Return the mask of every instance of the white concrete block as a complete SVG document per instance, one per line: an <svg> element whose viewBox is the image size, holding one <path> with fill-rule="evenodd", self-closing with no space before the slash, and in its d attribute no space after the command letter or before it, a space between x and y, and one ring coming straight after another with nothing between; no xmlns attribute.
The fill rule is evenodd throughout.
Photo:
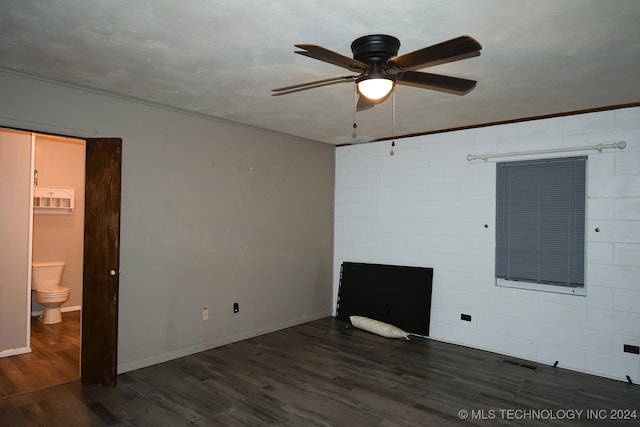
<svg viewBox="0 0 640 427"><path fill-rule="evenodd" d="M368 201L375 202L389 202L396 201L400 199L400 192L401 186L396 186L389 185L383 186L369 187L365 194Z"/></svg>
<svg viewBox="0 0 640 427"><path fill-rule="evenodd" d="M518 140L522 141L525 140L537 140L554 137L559 139L563 136L564 132L563 118L559 117L557 118L551 118L547 119L526 121L517 123L518 135Z"/></svg>
<svg viewBox="0 0 640 427"><path fill-rule="evenodd" d="M473 254L480 255L489 258L484 258L490 260L489 262L491 266L495 266L495 241L492 234L489 230L486 237L477 237L472 239ZM494 274L491 275L493 278Z"/></svg>
<svg viewBox="0 0 640 427"><path fill-rule="evenodd" d="M474 181L470 182L461 183L459 189L459 196L461 200L471 200L484 199L495 200L495 181L490 182L484 181Z"/></svg>
<svg viewBox="0 0 640 427"><path fill-rule="evenodd" d="M587 306L590 308L598 308L606 310L610 310L613 309L613 301L614 289L610 287L596 286L597 285L587 284L587 296L586 294Z"/></svg>
<svg viewBox="0 0 640 427"><path fill-rule="evenodd" d="M587 186L588 196L591 197L640 197L640 175L617 175L615 176L593 176L589 177L589 181Z"/></svg>
<svg viewBox="0 0 640 427"><path fill-rule="evenodd" d="M532 293L537 297L538 301L543 302L558 304L563 304L563 295L562 295L558 293L548 292L544 292L528 291Z"/></svg>
<svg viewBox="0 0 640 427"><path fill-rule="evenodd" d="M486 182L490 187L495 189L496 175L496 162L482 162L480 163L476 163L477 177L478 182Z"/></svg>
<svg viewBox="0 0 640 427"><path fill-rule="evenodd" d="M640 285L640 267L608 265L593 264L588 267L588 283L599 286L609 287L615 289L626 289L637 290Z"/></svg>
<svg viewBox="0 0 640 427"><path fill-rule="evenodd" d="M614 208L615 204L615 200L610 198L605 198L589 197L587 201L587 218L589 219L596 220L603 219L607 220L614 219L615 212Z"/></svg>
<svg viewBox="0 0 640 427"><path fill-rule="evenodd" d="M605 242L632 243L640 242L640 221L612 220L597 220L588 220L587 229L587 235L588 241Z"/></svg>
<svg viewBox="0 0 640 427"><path fill-rule="evenodd" d="M582 349L586 351L595 352L605 354L610 353L614 347L615 339L616 335L605 332L596 331L580 328L567 328L567 334L564 341L559 345L565 345L573 348Z"/></svg>
<svg viewBox="0 0 640 427"><path fill-rule="evenodd" d="M638 314L640 317L640 275L637 279L638 281L638 285L636 289L618 289L614 290L613 309L617 311L621 311ZM640 338L640 323L637 324L637 334Z"/></svg>
<svg viewBox="0 0 640 427"><path fill-rule="evenodd" d="M423 169L414 168L412 169L399 169L387 170L382 173L381 184L385 186L406 186L422 184L426 183L425 173Z"/></svg>
<svg viewBox="0 0 640 427"><path fill-rule="evenodd" d="M615 111L616 128L621 129L636 129L640 128L640 107L633 107L629 108L625 108L616 110Z"/></svg>
<svg viewBox="0 0 640 427"><path fill-rule="evenodd" d="M635 152L626 152L620 153L615 156L615 171L616 175L630 175L634 174L636 175L640 174L640 150Z"/></svg>
<svg viewBox="0 0 640 427"><path fill-rule="evenodd" d="M476 129L477 141L478 149L484 152L495 152L497 149L497 145L509 145L518 139L518 126L516 122L511 124L507 124L495 126L490 126ZM470 153L474 155L478 153Z"/></svg>
<svg viewBox="0 0 640 427"><path fill-rule="evenodd" d="M408 201L394 201L392 202L380 202L380 215L385 217L406 218L410 218L419 216L419 212L414 209L414 202Z"/></svg>
<svg viewBox="0 0 640 427"><path fill-rule="evenodd" d="M441 289L441 303L449 309L453 314L451 315L459 317L461 313L479 308L485 311L493 311L493 299L489 296L478 293L474 293L455 289Z"/></svg>
<svg viewBox="0 0 640 427"><path fill-rule="evenodd" d="M563 117L564 132L566 135L590 133L599 131L612 130L615 128L615 112L611 110L610 111L598 112L575 115Z"/></svg>
<svg viewBox="0 0 640 427"><path fill-rule="evenodd" d="M598 331L594 331L584 328L578 328L559 325L555 325L542 323L540 326L530 338L537 342L594 352L601 352L606 353L611 352L615 340L615 336L609 333Z"/></svg>
<svg viewBox="0 0 640 427"><path fill-rule="evenodd" d="M520 318L532 320L540 320L538 312L537 302L525 300L513 296L495 295L495 312L501 315L508 316L512 318Z"/></svg>
<svg viewBox="0 0 640 427"><path fill-rule="evenodd" d="M587 145L591 145L589 142L589 134L585 133L579 134L563 135L562 140L561 146L566 148L583 146ZM585 153L576 151L576 155L580 155Z"/></svg>
<svg viewBox="0 0 640 427"><path fill-rule="evenodd" d="M635 361L620 357L595 353L587 352L585 371L589 373L594 373L618 380L626 382L626 375L630 376L636 383L640 373L640 365Z"/></svg>
<svg viewBox="0 0 640 427"><path fill-rule="evenodd" d="M589 153L587 163L587 171L588 177L601 176L610 176L615 174L615 160L616 156L611 153L607 152L597 153ZM589 145L587 142L585 145Z"/></svg>
<svg viewBox="0 0 640 427"><path fill-rule="evenodd" d="M615 255L613 263L617 265L624 265L629 266L640 267L640 242L638 243L617 243L614 245L615 249Z"/></svg>
<svg viewBox="0 0 640 427"><path fill-rule="evenodd" d="M558 368L565 368L577 370L584 370L586 365L586 351L566 346L543 343L538 343L537 348L537 360L541 362L546 363L553 366L555 362L558 362Z"/></svg>
<svg viewBox="0 0 640 427"><path fill-rule="evenodd" d="M607 264L614 264L614 248L616 246L612 243L606 242L588 242L586 254L588 263Z"/></svg>
<svg viewBox="0 0 640 427"><path fill-rule="evenodd" d="M441 249L443 252L455 255L471 255L474 253L474 249L472 245L469 245L469 239L461 236L454 236L443 239Z"/></svg>
<svg viewBox="0 0 640 427"><path fill-rule="evenodd" d="M615 219L624 220L640 220L640 197L636 197L632 198L619 198L614 200L614 211Z"/></svg>
<svg viewBox="0 0 640 427"><path fill-rule="evenodd" d="M350 202L365 202L369 200L368 194L368 190L363 188L357 187L342 186L339 190L336 188L335 197L335 203Z"/></svg>
<svg viewBox="0 0 640 427"><path fill-rule="evenodd" d="M633 313L599 309L595 308L589 308L587 316L587 328L594 330L624 335L637 336L639 332L638 327L640 324L640 313Z"/></svg>
<svg viewBox="0 0 640 427"><path fill-rule="evenodd" d="M587 304L586 297L583 295L567 294L561 294L561 303L567 305L585 307L587 307Z"/></svg>
<svg viewBox="0 0 640 427"><path fill-rule="evenodd" d="M430 201L415 201L411 207L415 212L417 216L423 218L423 220L426 220L438 218L442 218L444 215L443 210L443 206L441 203Z"/></svg>
<svg viewBox="0 0 640 427"><path fill-rule="evenodd" d="M587 307L574 306L543 301L538 301L538 319L549 323L577 327L586 327L587 323Z"/></svg>
<svg viewBox="0 0 640 427"><path fill-rule="evenodd" d="M354 217L350 216L348 217L344 217L343 220L344 232L365 232L369 230L369 221L367 217Z"/></svg>
<svg viewBox="0 0 640 427"><path fill-rule="evenodd" d="M455 334L452 341L458 344L474 348L483 349L487 350L495 339L494 335L490 333L472 328L464 327L455 327Z"/></svg>
<svg viewBox="0 0 640 427"><path fill-rule="evenodd" d="M455 200L459 199L459 191L460 183L440 183L438 184L427 184L425 187L425 199L433 201L448 200Z"/></svg>
<svg viewBox="0 0 640 427"><path fill-rule="evenodd" d="M359 217L376 216L380 215L380 203L371 202L373 203L365 202L344 202L340 203L337 203L335 209L335 216L352 216Z"/></svg>
<svg viewBox="0 0 640 427"><path fill-rule="evenodd" d="M521 318L513 318L507 315L495 313L495 309L491 311L487 311L484 316L479 316L477 320L479 330L485 331L499 336L512 337L523 337L529 340L535 333L535 331L539 325L539 322Z"/></svg>
<svg viewBox="0 0 640 427"><path fill-rule="evenodd" d="M471 199L459 199L455 200L444 200L440 202L441 207L443 215L447 218L451 219L455 219L459 218L461 219L468 218L472 216L473 209L475 206L475 201Z"/></svg>
<svg viewBox="0 0 640 427"><path fill-rule="evenodd" d="M429 336L437 339L441 339L449 342L454 340L455 332L455 326L450 324L446 324L442 322L431 319L429 327Z"/></svg>
<svg viewBox="0 0 640 427"><path fill-rule="evenodd" d="M490 348L495 349L494 352L521 358L528 360L536 360L537 352L537 343L530 340L520 338L513 336L508 337L497 335L490 341Z"/></svg>

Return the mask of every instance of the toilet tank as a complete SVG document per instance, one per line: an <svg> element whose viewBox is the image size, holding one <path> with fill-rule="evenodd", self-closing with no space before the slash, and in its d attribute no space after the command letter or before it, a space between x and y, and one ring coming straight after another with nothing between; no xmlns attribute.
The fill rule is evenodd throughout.
<svg viewBox="0 0 640 427"><path fill-rule="evenodd" d="M60 286L65 263L62 261L54 261L50 262L32 262L32 273L31 284L32 290L36 290L42 287Z"/></svg>

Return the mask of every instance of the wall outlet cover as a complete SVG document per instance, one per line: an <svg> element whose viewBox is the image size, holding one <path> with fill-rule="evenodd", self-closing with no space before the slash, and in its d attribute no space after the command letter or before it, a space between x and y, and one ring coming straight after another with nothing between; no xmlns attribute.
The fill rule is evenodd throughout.
<svg viewBox="0 0 640 427"><path fill-rule="evenodd" d="M630 345L625 343L623 349L625 353L640 354L640 346Z"/></svg>

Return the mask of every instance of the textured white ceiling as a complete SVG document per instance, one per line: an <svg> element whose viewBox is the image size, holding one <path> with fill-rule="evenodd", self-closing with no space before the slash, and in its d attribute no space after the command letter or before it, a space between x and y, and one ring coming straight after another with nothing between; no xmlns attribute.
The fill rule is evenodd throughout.
<svg viewBox="0 0 640 427"><path fill-rule="evenodd" d="M350 44L355 38L369 34L389 34L401 39L400 54L466 34L475 38L484 46L480 56L423 70L477 80L479 85L465 97L405 86L397 87L396 136L551 114L640 102L640 0L405 0L399 1L305 0L0 0L0 68L20 71L158 103L233 122L335 144L346 144L391 136L391 100L357 115L358 129L353 130L353 83L339 84L272 98L270 89L291 84L348 74L344 69L293 53L295 43L313 43L351 57Z"/></svg>

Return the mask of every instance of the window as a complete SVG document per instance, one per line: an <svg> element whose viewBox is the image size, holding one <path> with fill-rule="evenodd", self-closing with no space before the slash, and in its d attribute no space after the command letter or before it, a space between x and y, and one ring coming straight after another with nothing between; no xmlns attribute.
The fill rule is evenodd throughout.
<svg viewBox="0 0 640 427"><path fill-rule="evenodd" d="M496 182L496 251L495 272L498 285L577 294L584 294L585 248L586 156L565 158L543 159L497 163Z"/></svg>

